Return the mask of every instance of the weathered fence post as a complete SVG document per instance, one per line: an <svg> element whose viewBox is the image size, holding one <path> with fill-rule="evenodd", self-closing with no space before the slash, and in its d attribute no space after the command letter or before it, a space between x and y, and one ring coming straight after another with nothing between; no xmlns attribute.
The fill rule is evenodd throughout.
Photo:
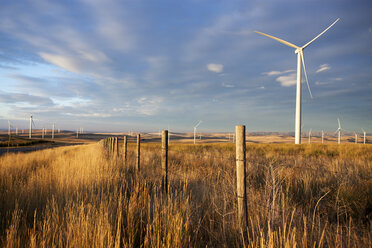
<svg viewBox="0 0 372 248"><path fill-rule="evenodd" d="M168 191L168 130L163 130L162 133L162 152L161 156L162 160L162 187L163 191L167 193Z"/></svg>
<svg viewBox="0 0 372 248"><path fill-rule="evenodd" d="M236 127L236 162L237 184L237 189L238 211L238 217L241 228L244 230L248 222L247 209L247 203L246 180L246 159L245 157L246 153L245 130L245 125L240 125Z"/></svg>
<svg viewBox="0 0 372 248"><path fill-rule="evenodd" d="M127 136L124 136L123 145L123 155L124 163L126 166L127 154Z"/></svg>
<svg viewBox="0 0 372 248"><path fill-rule="evenodd" d="M137 155L136 166L136 170L139 171L140 169L140 134L137 134Z"/></svg>
<svg viewBox="0 0 372 248"><path fill-rule="evenodd" d="M116 157L120 156L119 155L119 141L118 137L115 137L115 149Z"/></svg>

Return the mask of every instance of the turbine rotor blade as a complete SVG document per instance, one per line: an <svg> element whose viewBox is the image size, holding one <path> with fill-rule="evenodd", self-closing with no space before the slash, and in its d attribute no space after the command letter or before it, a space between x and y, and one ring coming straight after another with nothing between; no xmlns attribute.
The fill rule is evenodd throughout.
<svg viewBox="0 0 372 248"><path fill-rule="evenodd" d="M311 90L309 85L306 69L304 59L303 51L301 49L300 54L303 66L305 76L307 85L310 95L311 98L313 98Z"/></svg>
<svg viewBox="0 0 372 248"><path fill-rule="evenodd" d="M341 126L339 118L337 118L339 127L340 130L341 128Z"/></svg>
<svg viewBox="0 0 372 248"><path fill-rule="evenodd" d="M266 36L275 40L288 46L292 47L296 49L297 49L301 48L291 43L275 37L264 33L257 31L253 31L255 32L262 35Z"/></svg>
<svg viewBox="0 0 372 248"><path fill-rule="evenodd" d="M335 21L327 28L317 36L310 41L301 48L303 49L305 48L318 38L323 34L335 24L341 19L339 18Z"/></svg>
<svg viewBox="0 0 372 248"><path fill-rule="evenodd" d="M201 119L196 126L193 128L197 128L202 122Z"/></svg>

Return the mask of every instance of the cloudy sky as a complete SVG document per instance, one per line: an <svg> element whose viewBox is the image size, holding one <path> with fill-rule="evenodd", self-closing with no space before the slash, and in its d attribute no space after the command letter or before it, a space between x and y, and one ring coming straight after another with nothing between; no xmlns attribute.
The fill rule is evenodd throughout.
<svg viewBox="0 0 372 248"><path fill-rule="evenodd" d="M370 0L288 1L280 0L257 1L189 0L180 1L168 0L134 0L120 1L110 0L22 1L6 0L1 2L0 13L0 128L6 128L9 119L14 127L27 128L29 114L33 114L36 128L49 127L55 122L58 128L74 130L83 126L85 130L148 131L170 128L175 131L190 131L199 120L203 120L200 131L233 131L235 124L245 124L248 131L294 131L296 54L293 49L252 31L256 30L270 34L300 46L304 45L338 18L339 22L304 50L306 67L313 98L309 95L306 84L302 84L303 130L336 130L338 116L344 129L352 131L362 128L372 132L372 4Z"/></svg>

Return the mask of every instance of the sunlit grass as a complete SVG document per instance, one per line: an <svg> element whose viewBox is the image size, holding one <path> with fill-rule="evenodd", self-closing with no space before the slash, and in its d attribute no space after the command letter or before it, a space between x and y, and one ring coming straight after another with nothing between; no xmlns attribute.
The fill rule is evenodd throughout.
<svg viewBox="0 0 372 248"><path fill-rule="evenodd" d="M165 195L161 189L160 144L142 143L141 172L135 171L135 144L130 143L127 164L123 163L121 155L116 159L105 152L99 144L51 149L25 154L12 154L0 156L0 245L4 247L188 247L333 247L371 247L372 169L372 147L368 145L317 145L253 144L247 145L247 174L248 210L249 224L245 230L240 229L236 218L235 179L235 151L233 144L209 144L201 145L169 144L169 194Z"/></svg>

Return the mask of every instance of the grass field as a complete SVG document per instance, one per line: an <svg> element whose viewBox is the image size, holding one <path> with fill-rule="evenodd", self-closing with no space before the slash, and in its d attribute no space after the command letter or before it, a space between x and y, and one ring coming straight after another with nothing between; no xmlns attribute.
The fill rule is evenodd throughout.
<svg viewBox="0 0 372 248"><path fill-rule="evenodd" d="M134 170L135 159L134 144L130 143L127 165L120 158L112 158L98 144L50 149L26 154L6 154L0 157L0 246L6 247L201 247L372 247L372 241L372 145L335 145L247 144L247 181L249 225L244 230L239 227L236 215L235 149L233 144L203 144L199 145L171 144L169 152L169 195L161 192L160 144L150 143L142 144L140 173Z"/></svg>

